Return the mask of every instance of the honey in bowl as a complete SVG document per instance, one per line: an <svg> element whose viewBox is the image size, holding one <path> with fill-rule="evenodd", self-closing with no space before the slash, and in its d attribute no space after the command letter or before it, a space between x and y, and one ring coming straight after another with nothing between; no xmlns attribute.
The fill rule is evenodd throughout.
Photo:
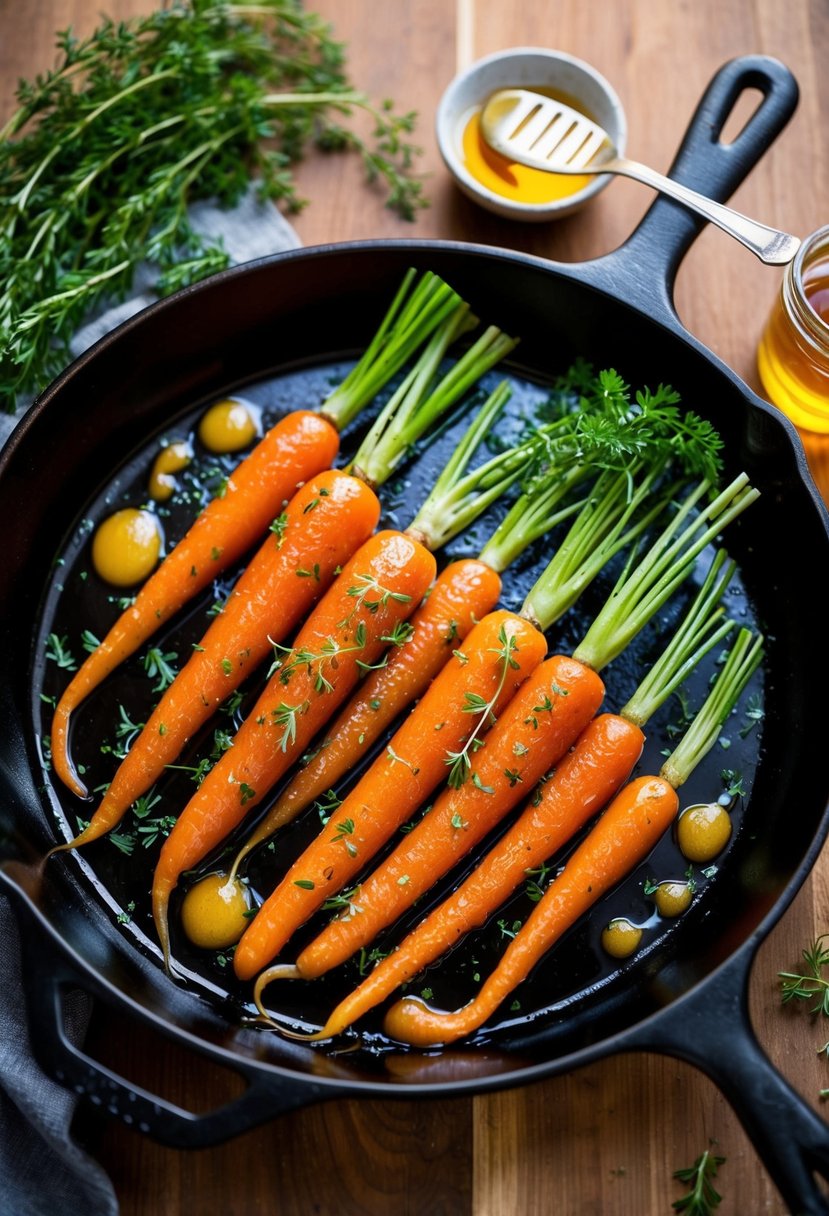
<svg viewBox="0 0 829 1216"><path fill-rule="evenodd" d="M593 176L549 173L514 162L493 149L482 136L480 119L485 102L462 117L462 150L465 167L478 183L493 192L514 202L529 204L548 204L577 193L591 183ZM584 106L574 99L546 88L532 86L532 91L548 96L584 113Z"/></svg>

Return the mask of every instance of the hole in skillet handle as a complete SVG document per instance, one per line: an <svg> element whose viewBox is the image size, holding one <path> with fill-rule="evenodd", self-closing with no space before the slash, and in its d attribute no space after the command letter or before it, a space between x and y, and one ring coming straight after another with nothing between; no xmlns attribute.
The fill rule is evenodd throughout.
<svg viewBox="0 0 829 1216"><path fill-rule="evenodd" d="M791 118L799 101L798 81L784 64L769 56L753 55L739 57L726 63L711 80L692 117L667 176L717 202L725 202L748 175ZM586 266L598 269L603 283L609 275L611 290L624 292L634 305L675 325L676 315L673 299L674 282L681 261L707 221L678 202L658 195L634 232L620 248ZM726 126L747 90L762 97L738 134L729 143L720 139Z"/></svg>
<svg viewBox="0 0 829 1216"><path fill-rule="evenodd" d="M74 969L65 951L54 946L46 929L38 923L38 913L14 881L5 881L1 887L15 902L23 945L29 945L23 979L29 1018L30 1041L37 1062L50 1077L96 1107L102 1114L115 1117L165 1145L177 1148L208 1147L236 1136L276 1116L325 1097L339 1096L330 1085L324 1090L311 1079L298 1082L280 1077L269 1078L256 1068L246 1069L243 1064L200 1040L176 1031L167 1035L161 1025L153 1021L148 1030L159 1033L226 1073L232 1073L244 1086L242 1093L214 1109L197 1114L134 1084L91 1056L76 1041L78 1000L91 997L123 1015L126 1008L143 1024L152 1022L121 994L116 1001L108 1000L104 985L94 976ZM227 1092L238 1087L232 1083L221 1087Z"/></svg>

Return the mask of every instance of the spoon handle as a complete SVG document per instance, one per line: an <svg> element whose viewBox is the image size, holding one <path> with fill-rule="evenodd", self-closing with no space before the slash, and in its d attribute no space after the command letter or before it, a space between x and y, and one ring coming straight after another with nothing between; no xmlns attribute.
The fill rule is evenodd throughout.
<svg viewBox="0 0 829 1216"><path fill-rule="evenodd" d="M604 163L603 170L632 178L645 184L678 201L701 215L738 240L766 264L785 265L793 259L801 243L798 238L753 220L733 209L712 200L641 163L621 157L616 157Z"/></svg>

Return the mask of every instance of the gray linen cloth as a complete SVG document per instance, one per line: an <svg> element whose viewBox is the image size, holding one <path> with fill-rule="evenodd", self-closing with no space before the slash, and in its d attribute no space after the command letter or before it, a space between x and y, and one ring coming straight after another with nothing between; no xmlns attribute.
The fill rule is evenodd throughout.
<svg viewBox="0 0 829 1216"><path fill-rule="evenodd" d="M78 1099L44 1075L32 1057L20 979L20 948L13 912L4 898L0 896L0 941L3 950L0 990L0 1216L78 1216L117 1216L118 1202L111 1182L103 1169L76 1144L69 1129ZM225 212L209 203L196 203L189 212L193 227L202 234L221 239L233 264L299 246L300 242L292 227L271 204L259 201L253 186L234 209ZM90 321L73 339L72 352L76 357L108 332L152 302L153 268L145 265L137 273L131 298ZM89 999L78 991L67 1003L68 1033L77 1043L83 1038L91 1012ZM0 446L4 444L18 420L19 416L0 415Z"/></svg>

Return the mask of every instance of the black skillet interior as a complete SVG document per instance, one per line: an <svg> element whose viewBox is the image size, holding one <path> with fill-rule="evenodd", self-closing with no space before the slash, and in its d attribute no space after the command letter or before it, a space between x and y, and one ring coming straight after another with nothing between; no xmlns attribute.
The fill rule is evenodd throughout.
<svg viewBox="0 0 829 1216"><path fill-rule="evenodd" d="M544 975L561 1007L537 1019L506 1017L489 1050L468 1052L473 1086L506 1083L569 1065L575 1054L607 1041L692 988L725 958L752 938L772 908L779 914L795 879L802 879L820 836L828 789L812 758L822 743L822 691L828 673L822 610L810 574L826 560L826 521L803 477L803 462L782 422L686 335L667 306L673 270L697 228L687 217L662 202L664 246L655 251L646 244L658 229L645 223L628 246L602 263L568 268L501 251L440 243L410 242L333 247L268 260L218 277L127 324L53 387L7 448L0 477L0 508L15 524L0 572L6 678L2 687L0 777L12 841L39 853L55 836L50 792L43 790L36 736L40 709L31 699L43 656L29 640L43 627L44 590L57 582L53 565L86 515L104 509L95 497L143 450L151 437L172 432L204 404L231 391L258 393L277 404L269 381L288 375L291 383L320 385L320 372L360 349L407 266L430 267L452 282L479 315L522 337L518 360L509 370L519 378L541 385L578 355L621 370L633 384L669 382L680 388L684 401L715 421L725 440L729 473L745 467L764 495L748 516L729 532L728 545L739 562L748 618L757 620L767 636L764 721L735 746L751 782L751 794L737 810L742 823L720 872L702 888L693 911L632 964L599 975L593 949L598 916L562 947L577 965L581 1002L568 1009L568 979L553 960ZM195 1042L217 1044L239 1060L275 1066L283 1076L336 1079L350 1089L394 1092L401 1076L398 1056L315 1052L237 1025L238 1009L172 985L108 905L88 867L113 872L91 860L59 859L36 895L40 914L103 989ZM736 767L731 749L704 768L697 796L716 797L722 767ZM62 974L57 955L44 946L42 968L33 956L37 992L47 992L50 967ZM405 1087L427 1089L436 1077L428 1067L408 1073ZM313 1085L291 1101L305 1101L319 1093ZM668 840L665 857L674 866L679 857ZM549 1005L539 980L533 1000ZM272 1101L261 1117L292 1102ZM612 704L622 703L611 672ZM221 993L226 984L215 968L211 973Z"/></svg>
<svg viewBox="0 0 829 1216"><path fill-rule="evenodd" d="M80 579L89 568L86 518L94 521L123 501L140 502L159 431L169 436L187 433L204 402L234 389L278 410L320 401L334 373L327 351L340 340L342 320L359 315L369 325L409 262L433 267L457 286L479 314L522 336L518 381L550 379L578 354L620 369L633 384L671 382L722 429L731 473L747 468L764 497L728 535L728 546L739 562L746 595L738 588L728 607L768 634L766 718L742 739L743 718L726 732L732 747L716 752L687 789L687 802L718 797L723 768L742 772L752 792L734 808L740 823L727 862L711 881L697 874L700 890L694 912L658 933L636 963L612 969L598 961L595 938L610 909L629 908L635 920L648 915L640 887L645 876L679 877L685 867L669 838L658 855L542 968L524 996L524 1011L555 1006L543 1019L545 1033L528 1035L528 1018L510 1012L492 1038L494 1044L538 1060L580 1049L620 1024L620 1005L641 1013L664 1002L665 965L670 959L673 991L680 991L754 925L795 870L814 834L825 801L824 781L805 761L819 718L816 655L809 642L819 634L816 602L793 593L819 546L817 519L806 507L793 454L778 422L765 412L747 410L744 395L670 333L646 334L635 311L537 263L492 252L411 247L322 251L251 269L177 303L174 329L160 311L153 317L157 334L133 329L134 351L120 352L119 363L136 369L129 395L154 404L113 434L114 388L64 399L62 419L49 421L53 452L39 468L29 465L28 505L18 529L20 559L7 625L18 640L39 619L34 658L9 644L16 696L34 689L35 705L17 702L13 718L25 731L30 766L37 771L36 738L48 730L48 708L37 697L58 691L65 676L43 659L46 634L53 631L77 640L85 626L97 632L116 610L95 578ZM106 900L96 882L114 895L116 917L132 900L138 905L132 924L121 929L127 942L147 927L145 893L155 849L140 849L128 859L107 843L90 850L87 859L51 862L76 897L103 917ZM105 780L110 759L96 756L95 733L111 736L119 700L141 721L150 687L135 661L116 677L79 722L76 752L91 765L90 781ZM181 331L192 334L199 349L238 361L248 372L243 378L228 368L198 388L171 378ZM461 421L425 453L387 497L396 518L403 523L454 441ZM427 983L447 1003L472 991L474 973L488 970L499 947L497 927L451 968L465 982L450 990L437 972ZM272 380L261 372L282 362L261 330L240 353L252 321L239 313L279 295L287 314L268 327L297 369ZM295 1017L316 1021L354 973L326 984L288 986L283 1008ZM608 671L609 705L621 705L659 639L646 635L631 657ZM567 646L577 641L608 585L606 579L552 635L550 641ZM216 960L186 959L231 1005L225 1012L238 1021L241 996ZM55 788L49 787L27 807L27 834L50 840ZM506 603L515 606L544 561L538 548L523 569L507 578ZM162 649L183 651L205 622L199 613L160 639ZM187 797L187 777L172 776L155 813L171 813ZM170 363L151 386L140 352L158 349L170 348ZM664 727L678 716L675 705L664 714L645 758L653 766L670 740ZM508 922L524 917L529 907L520 900L506 912ZM362 1051L351 1062L383 1077ZM69 448L68 428L83 439L83 454ZM293 834L280 865L311 828ZM68 817L79 812L69 796L58 795ZM466 537L453 550L475 552L475 537ZM272 878L264 864L259 875L264 891ZM527 387L518 400L544 397ZM267 1052L279 1057L277 1040L269 1038ZM198 312L198 328L187 323L191 308ZM39 448L33 426L24 439ZM109 380L105 367L98 374L99 387ZM577 993L579 1017L568 1008ZM33 531L24 548L20 531Z"/></svg>

